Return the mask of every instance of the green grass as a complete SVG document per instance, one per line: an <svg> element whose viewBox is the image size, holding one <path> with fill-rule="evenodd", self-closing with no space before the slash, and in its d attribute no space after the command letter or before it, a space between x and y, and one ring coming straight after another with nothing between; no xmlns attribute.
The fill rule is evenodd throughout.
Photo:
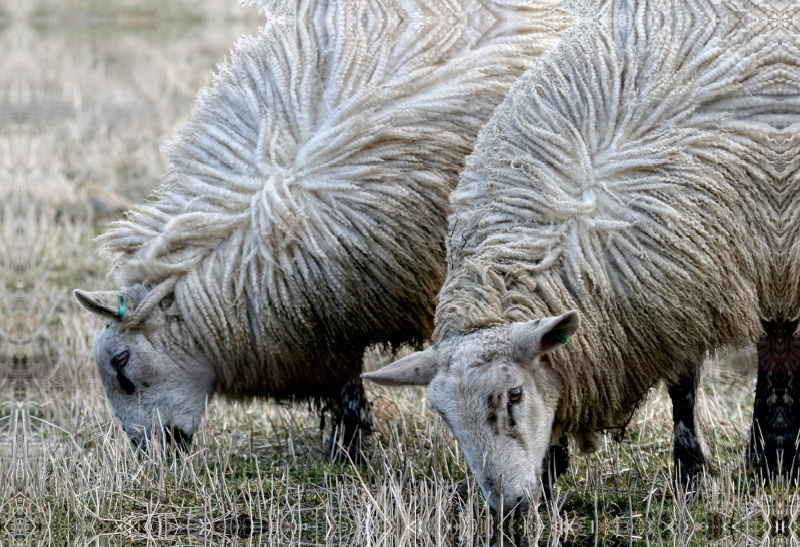
<svg viewBox="0 0 800 547"><path fill-rule="evenodd" d="M165 168L158 149L187 116L197 91L240 33L253 32L262 19L226 0L189 4L131 0L113 5L90 2L15 4L15 32L0 33L0 47L11 54L0 57L0 105L14 105L14 118L0 118L0 166L18 165L17 171L0 170L0 517L0 544L31 545L351 545L481 545L521 542L546 545L723 545L795 541L800 503L796 492L781 485L761 486L743 467L754 385L752 349L708 363L698 401L713 468L688 499L675 491L671 477L671 410L664 388L656 387L631 421L621 444L608 437L594 455L575 455L551 502L543 502L525 519L498 523L482 500L457 444L430 408L423 390L368 387L377 429L364 466L330 462L324 455L329 431L319 432L319 416L308 407L214 400L190 454L178 456L155 449L146 456L135 453L111 414L91 361L92 337L102 324L79 309L69 296L73 288L109 289L107 260L97 256L94 238L129 205L147 197ZM114 20L110 31L49 24L66 13L92 22ZM367 367L385 365L392 357L375 349L368 356ZM148 28L168 29L153 40ZM191 14L186 22L173 21L183 12Z"/></svg>

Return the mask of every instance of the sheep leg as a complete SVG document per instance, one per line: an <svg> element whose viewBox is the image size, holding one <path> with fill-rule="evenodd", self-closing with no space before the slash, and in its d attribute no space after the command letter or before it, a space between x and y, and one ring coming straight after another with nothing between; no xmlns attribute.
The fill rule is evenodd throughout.
<svg viewBox="0 0 800 547"><path fill-rule="evenodd" d="M544 465L544 470L541 478L543 494L546 500L552 500L552 490L558 478L568 470L570 458L568 443L568 437L564 435L552 439L545 458Z"/></svg>
<svg viewBox="0 0 800 547"><path fill-rule="evenodd" d="M361 377L357 375L350 378L341 389L339 397L335 405L334 413L336 420L327 451L328 456L334 459L347 459L340 449L346 450L349 457L354 462L358 464L361 460L361 450L362 442L372 433L372 421L369 402L366 397Z"/></svg>
<svg viewBox="0 0 800 547"><path fill-rule="evenodd" d="M699 371L695 369L689 374L678 379L674 382L668 382L668 391L673 405L674 441L673 450L675 469L685 491L689 489L691 483L700 473L707 462L704 449L704 445L696 413L696 394L699 381Z"/></svg>
<svg viewBox="0 0 800 547"><path fill-rule="evenodd" d="M787 477L790 481L797 478L798 454L796 443L800 429L800 347L800 341L793 335L798 326L797 322L772 321L763 323L765 337L757 343L758 373L748 454L749 467L756 469L765 477Z"/></svg>

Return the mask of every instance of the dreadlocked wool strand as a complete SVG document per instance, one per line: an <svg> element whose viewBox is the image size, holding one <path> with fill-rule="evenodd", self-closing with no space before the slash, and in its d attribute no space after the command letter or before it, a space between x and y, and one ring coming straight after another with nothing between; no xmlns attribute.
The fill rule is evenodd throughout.
<svg viewBox="0 0 800 547"><path fill-rule="evenodd" d="M555 431L576 433L625 426L635 405L657 380L683 378L700 364L706 353L753 343L761 333L761 318L799 311L783 294L786 268L772 251L783 213L769 203L788 186L776 179L776 131L785 133L784 149L792 149L777 113L783 112L776 89L797 84L776 83L775 73L785 69L764 60L765 51L775 44L775 28L741 21L761 10L731 2L683 0L675 2L613 0L597 4L597 16L576 25L517 82L481 133L451 200L448 275L439 296L434 337L436 342L488 326L563 314L572 308L581 311L581 330L565 349L548 356L565 389L556 414Z"/></svg>
<svg viewBox="0 0 800 547"><path fill-rule="evenodd" d="M800 204L800 5L785 5L781 2L764 1L757 3L763 16L754 20L750 25L754 31L751 39L759 48L759 69L749 75L748 98L734 106L739 114L725 126L738 143L737 156L746 160L739 176L737 187L741 201L749 205L744 209L750 231L757 236L757 244L768 250L770 259L758 265L758 286L761 316L764 321L781 323L800 321Z"/></svg>
<svg viewBox="0 0 800 547"><path fill-rule="evenodd" d="M432 333L436 294L444 278L447 199L480 128L512 84L573 22L554 0L486 1L313 0L306 2L263 2L269 23L258 36L242 38L210 87L201 93L191 119L168 148L169 171L154 200L136 208L101 237L104 250L114 257L115 279L124 286L141 284L154 288L122 325L136 326L157 309L185 323L174 331L194 340L219 368L219 391L229 395L270 395L274 397L317 397L341 386L331 384L338 357L358 355L372 343L419 343Z"/></svg>

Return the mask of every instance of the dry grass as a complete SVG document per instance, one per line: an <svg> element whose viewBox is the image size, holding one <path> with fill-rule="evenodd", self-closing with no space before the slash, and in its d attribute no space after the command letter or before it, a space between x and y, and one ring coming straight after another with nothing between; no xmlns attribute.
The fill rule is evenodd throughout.
<svg viewBox="0 0 800 547"><path fill-rule="evenodd" d="M167 544L452 545L516 544L736 544L796 542L800 498L793 489L757 486L743 466L754 379L751 351L708 364L699 403L714 467L693 497L676 494L671 482L671 410L664 389L656 389L634 417L621 444L608 439L597 455L574 457L569 474L561 479L555 501L541 505L525 521L505 522L500 530L482 501L456 444L429 407L422 390L370 389L378 430L366 465L355 467L327 462L318 416L307 408L214 401L190 455L176 456L154 450L148 457L137 456L112 417L92 366L89 347L98 322L80 311L68 296L73 287L103 289L107 264L96 256L93 238L130 203L142 200L157 183L164 166L158 148L187 115L195 94L239 34L253 31L260 22L255 12L221 0L195 4L131 0L106 5L88 0L17 2L0 11L0 205L0 491L0 544L162 545ZM392 357L375 350L368 360L372 368Z"/></svg>

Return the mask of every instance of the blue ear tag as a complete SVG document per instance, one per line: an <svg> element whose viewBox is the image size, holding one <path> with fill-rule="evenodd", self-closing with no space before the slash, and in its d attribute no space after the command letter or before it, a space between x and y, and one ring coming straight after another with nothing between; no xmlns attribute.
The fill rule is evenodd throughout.
<svg viewBox="0 0 800 547"><path fill-rule="evenodd" d="M126 300L124 295L119 295L118 298L118 309L117 316L121 318L123 317L126 311Z"/></svg>

